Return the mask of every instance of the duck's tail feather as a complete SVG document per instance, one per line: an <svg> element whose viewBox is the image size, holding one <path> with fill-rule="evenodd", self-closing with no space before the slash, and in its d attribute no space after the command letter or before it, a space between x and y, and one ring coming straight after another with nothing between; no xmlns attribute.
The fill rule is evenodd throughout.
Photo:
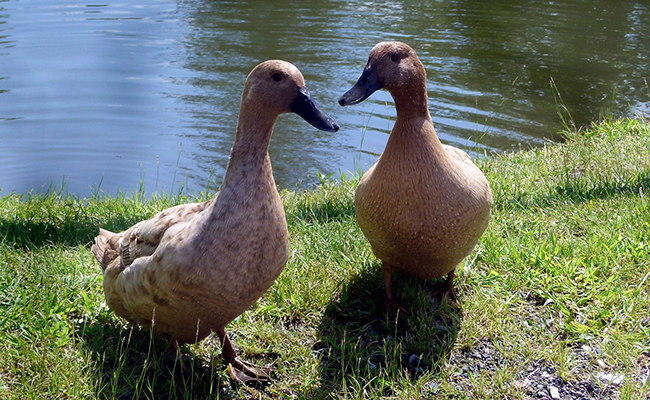
<svg viewBox="0 0 650 400"><path fill-rule="evenodd" d="M104 271L110 263L115 257L118 254L114 254L115 250L110 246L109 239L116 234L107 230L100 228L99 235L95 237L95 243L92 247L91 250L93 254L96 259L101 265Z"/></svg>

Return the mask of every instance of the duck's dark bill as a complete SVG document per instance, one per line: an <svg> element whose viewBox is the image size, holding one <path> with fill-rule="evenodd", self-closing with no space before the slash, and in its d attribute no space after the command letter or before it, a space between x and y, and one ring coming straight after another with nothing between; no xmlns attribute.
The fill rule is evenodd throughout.
<svg viewBox="0 0 650 400"><path fill-rule="evenodd" d="M375 68L366 66L361 76L353 87L344 94L339 100L339 105L344 106L351 105L359 103L366 99L376 91L382 88L383 84L378 80Z"/></svg>
<svg viewBox="0 0 650 400"><path fill-rule="evenodd" d="M321 130L331 132L337 132L339 128L338 124L331 118L321 111L315 104L311 98L310 94L307 89L301 87L296 98L290 107L292 111L302 117L302 118L313 126Z"/></svg>

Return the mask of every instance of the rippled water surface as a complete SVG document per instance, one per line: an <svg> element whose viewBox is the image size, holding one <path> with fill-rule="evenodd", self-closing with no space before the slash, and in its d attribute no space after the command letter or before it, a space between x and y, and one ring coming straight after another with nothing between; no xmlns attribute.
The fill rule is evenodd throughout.
<svg viewBox="0 0 650 400"><path fill-rule="evenodd" d="M358 106L339 108L337 100L358 78L372 46L383 39L403 40L416 49L427 70L431 114L441 139L476 155L542 144L562 128L558 114L558 93L576 125L586 125L604 112L620 115L650 111L650 23L650 6L644 1L525 1L503 0L484 2L455 0L378 2L344 0L239 2L197 0L88 3L66 1L0 0L0 195L45 190L52 184L82 197L99 189L111 195L119 189L130 193L144 186L144 191L199 191L219 184L234 136L241 93L246 75L257 63L274 57L292 62L303 72L315 101L343 127L338 133L319 132L294 115L282 115L277 123L270 151L278 186L295 189L317 181L317 171L325 175L366 169L383 150L395 114L389 94L380 91Z"/></svg>

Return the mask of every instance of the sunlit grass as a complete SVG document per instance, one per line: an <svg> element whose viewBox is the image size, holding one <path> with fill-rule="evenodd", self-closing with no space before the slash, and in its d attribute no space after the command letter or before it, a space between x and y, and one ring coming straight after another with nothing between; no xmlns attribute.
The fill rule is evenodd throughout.
<svg viewBox="0 0 650 400"><path fill-rule="evenodd" d="M382 398L529 399L555 385L560 391L583 390L590 399L641 399L650 397L650 199L650 126L638 118L604 122L590 130L568 135L567 143L486 158L478 161L491 183L495 197L492 222L476 249L460 267L456 285L460 306L440 302L429 295L440 281L423 282L397 274L394 289L411 315L400 315L396 322L387 320L382 309L383 284L379 265L355 222L353 199L356 178L336 183L322 175L320 187L304 192L283 191L292 251L286 270L261 300L228 327L242 358L276 368L274 383L262 390L232 385L219 361L219 342L214 336L197 345L185 346L184 374L169 344L116 317L103 302L101 270L88 250L99 226L119 231L173 204L209 198L209 193L190 198L185 195L119 196L80 199L57 192L0 197L0 399L66 398L71 399L178 398L377 399Z"/></svg>

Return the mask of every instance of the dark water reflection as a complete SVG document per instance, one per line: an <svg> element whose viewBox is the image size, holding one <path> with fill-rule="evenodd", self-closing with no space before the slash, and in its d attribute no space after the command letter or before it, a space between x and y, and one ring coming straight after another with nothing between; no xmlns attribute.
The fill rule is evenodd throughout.
<svg viewBox="0 0 650 400"><path fill-rule="evenodd" d="M414 47L428 70L431 115L442 140L475 153L510 150L542 143L561 128L551 84L552 78L576 125L586 125L607 111L617 115L650 110L650 91L646 82L650 69L650 5L641 1L523 1L505 0L482 2L456 0L379 2L338 0L241 2L193 0L90 4L82 5L63 0L43 1L0 1L0 165L0 186L3 194L28 191L67 181L68 191L84 196L99 184L108 193L137 190L141 180L147 192L176 190L184 185L191 191L203 190L208 182L219 183L233 139L244 78L253 66L266 59L282 58L300 67L317 102L343 126L337 134L318 132L295 116L281 116L270 148L278 186L296 188L316 181L316 170L324 174L365 169L383 149L395 115L388 93L379 92L361 105L341 109L335 102L357 79L373 45L383 39L400 39Z"/></svg>

